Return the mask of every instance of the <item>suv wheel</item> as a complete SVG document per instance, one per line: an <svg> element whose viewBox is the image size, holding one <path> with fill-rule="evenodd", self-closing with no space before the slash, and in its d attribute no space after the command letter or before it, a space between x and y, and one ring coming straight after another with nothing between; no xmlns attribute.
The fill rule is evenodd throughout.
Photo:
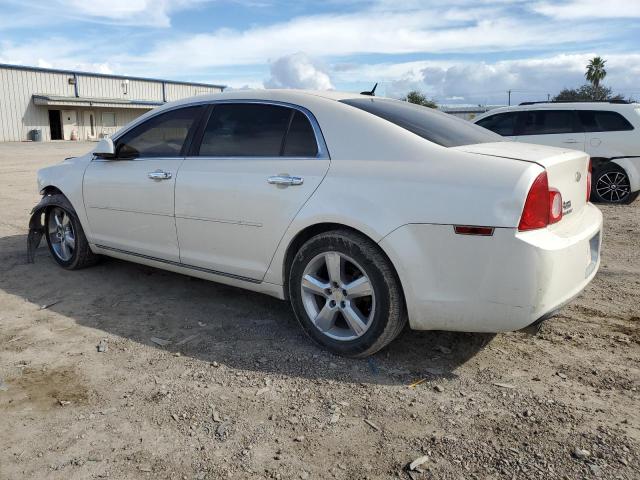
<svg viewBox="0 0 640 480"><path fill-rule="evenodd" d="M635 192L631 193L631 188L629 178L624 169L613 163L609 162L601 168L597 170L593 178L592 189L591 196L597 201L602 203L619 204L631 203L637 197L639 192Z"/></svg>
<svg viewBox="0 0 640 480"><path fill-rule="evenodd" d="M296 317L307 334L318 343L337 354L352 357L366 357L383 348L399 334L406 322L404 301L397 275L390 262L373 242L359 234L347 231L334 231L317 235L309 240L299 250L292 263L289 278L289 294Z"/></svg>

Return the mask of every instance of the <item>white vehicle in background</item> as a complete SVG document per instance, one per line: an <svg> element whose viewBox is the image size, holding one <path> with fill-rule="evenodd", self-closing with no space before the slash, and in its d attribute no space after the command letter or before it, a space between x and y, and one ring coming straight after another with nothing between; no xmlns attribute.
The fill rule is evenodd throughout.
<svg viewBox="0 0 640 480"><path fill-rule="evenodd" d="M31 216L29 236L30 259L44 234L55 262L71 270L93 265L102 254L235 286L289 300L302 327L310 337L335 353L360 358L374 353L396 338L408 319L411 329L492 332L518 330L539 322L580 293L596 274L600 260L602 214L588 199L590 177L586 153L510 142L487 130L441 112L399 101L347 93L264 90L232 92L181 100L150 111L85 155L38 171L38 185L43 198Z"/></svg>
<svg viewBox="0 0 640 480"><path fill-rule="evenodd" d="M494 109L474 119L474 123L518 142L532 143L574 149L584 151L591 156L593 177L591 200L607 203L631 203L640 193L640 103L613 102L587 102L573 103L551 102L526 102L517 106Z"/></svg>

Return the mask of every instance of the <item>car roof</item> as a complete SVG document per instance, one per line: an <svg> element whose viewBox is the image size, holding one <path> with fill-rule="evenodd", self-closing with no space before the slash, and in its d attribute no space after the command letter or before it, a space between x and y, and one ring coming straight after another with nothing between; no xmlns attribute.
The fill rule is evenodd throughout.
<svg viewBox="0 0 640 480"><path fill-rule="evenodd" d="M190 97L166 104L167 107L174 107L178 105L182 105L205 102L239 100L275 101L305 106L305 104L313 99L323 99L334 101L357 98L372 98L368 96L350 92L305 90L284 89L250 89L245 90L228 90L224 92Z"/></svg>
<svg viewBox="0 0 640 480"><path fill-rule="evenodd" d="M495 108L477 116L473 122L494 114L515 111L544 110L596 110L619 111L625 111L640 107L640 103L597 102L549 102L529 103L525 103L518 105Z"/></svg>

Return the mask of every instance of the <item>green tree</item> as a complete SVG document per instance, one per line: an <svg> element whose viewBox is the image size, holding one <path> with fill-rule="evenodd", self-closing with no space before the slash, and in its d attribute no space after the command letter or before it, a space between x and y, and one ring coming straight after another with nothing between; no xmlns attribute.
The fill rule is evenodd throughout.
<svg viewBox="0 0 640 480"><path fill-rule="evenodd" d="M429 99L422 93L416 90L411 90L413 91L408 92L406 96L402 98L402 100L415 104L431 108L437 108L437 104L433 101Z"/></svg>
<svg viewBox="0 0 640 480"><path fill-rule="evenodd" d="M605 60L598 56L596 56L590 60L586 67L585 78L598 90L601 81L605 78L607 73L605 67L606 60Z"/></svg>
<svg viewBox="0 0 640 480"><path fill-rule="evenodd" d="M619 94L614 95L611 88L600 86L597 87L590 84L586 84L576 89L571 89L565 88L557 95L553 97L553 101L574 102L604 101L615 100L625 100L624 96Z"/></svg>

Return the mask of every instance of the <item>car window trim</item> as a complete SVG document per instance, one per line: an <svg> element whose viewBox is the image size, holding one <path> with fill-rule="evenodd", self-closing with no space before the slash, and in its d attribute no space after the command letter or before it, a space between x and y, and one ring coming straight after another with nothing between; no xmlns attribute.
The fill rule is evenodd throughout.
<svg viewBox="0 0 640 480"><path fill-rule="evenodd" d="M282 159L331 159L323 134L315 117L309 110L302 106L285 102L269 100L249 99L225 99L205 102L211 106L207 113L202 119L202 127L198 131L190 147L186 158L199 159L227 159L232 160L245 159L271 159L275 158ZM284 156L282 147L278 156L222 156L198 155L207 125L217 104L257 104L278 106L290 108L292 111L282 145L286 145L286 140L291 122L296 111L302 112L310 123L313 130L317 148L317 154L314 156Z"/></svg>

